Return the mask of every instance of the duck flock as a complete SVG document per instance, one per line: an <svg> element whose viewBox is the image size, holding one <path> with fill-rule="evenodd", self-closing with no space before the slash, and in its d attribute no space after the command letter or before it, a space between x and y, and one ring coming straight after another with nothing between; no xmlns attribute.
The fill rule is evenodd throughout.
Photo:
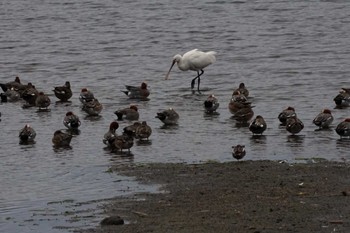
<svg viewBox="0 0 350 233"><path fill-rule="evenodd" d="M106 133L101 136L103 143L112 151L123 153L123 149L130 153L130 148L133 147L135 140L144 141L148 141L152 133L152 128L148 125L146 121L139 121L139 113L136 105L131 104L128 108L120 109L114 112L118 119L111 122ZM254 118L254 114L252 102L248 100L249 92L244 83L240 83L239 87L233 90L231 99L228 104L228 110L239 125L248 127L254 136L262 135L267 128L267 124L263 116L258 115ZM18 76L14 80L6 83L0 83L3 93L0 94L2 102L9 102L24 101L23 108L36 108L40 111L50 111L49 107L51 103L50 96L41 91L37 90L35 86L30 82L24 85ZM197 76L192 80L191 85L192 91L194 88L195 80L198 80L198 92L200 93L199 87L200 77L204 72L203 68L209 65L215 61L215 52L212 51L205 53L198 50L192 50L182 55L174 55L173 63L166 77L168 79L170 70L176 62L181 70L192 70L197 71ZM52 140L53 147L70 147L71 140L73 135L77 135L81 124L78 116L72 111L68 111L63 118L63 124L67 129L67 131L57 130L53 133ZM304 129L304 124L297 116L296 110L291 106L289 106L278 115L281 125L285 127L286 131L293 135L300 133ZM81 109L89 116L97 116L101 113L103 106L95 96L92 91L82 87L79 97L81 104ZM134 86L126 85L126 90L122 91L131 99L149 101L150 92L147 83L143 82L138 86ZM334 118L330 109L324 109L314 118L313 122L320 130L328 128L332 123ZM156 114L156 117L166 125L176 125L179 119L179 115L174 109L170 108ZM68 102L73 95L71 88L70 82L66 81L64 85L53 88L54 95L61 102ZM19 140L21 144L35 143L36 131L27 123L19 132ZM340 92L333 99L337 108L344 108L350 106L350 89L346 88L342 88ZM203 103L203 108L206 114L218 114L217 110L220 104L217 98L211 93ZM346 137L350 137L350 118L347 118L337 124L335 131L341 138ZM246 153L244 145L236 145L232 147L232 156L238 160L243 158ZM127 120L133 123L123 128L122 134L118 135L116 131L119 127L118 121ZM207 60L199 56L210 56Z"/></svg>

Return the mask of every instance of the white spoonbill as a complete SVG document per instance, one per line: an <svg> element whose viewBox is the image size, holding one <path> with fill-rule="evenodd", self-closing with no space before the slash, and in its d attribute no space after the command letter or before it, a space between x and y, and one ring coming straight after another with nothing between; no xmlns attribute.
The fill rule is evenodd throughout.
<svg viewBox="0 0 350 233"><path fill-rule="evenodd" d="M191 88L193 89L195 84L195 80L198 79L198 92L200 93L199 87L200 85L200 77L204 72L204 68L213 63L217 60L215 56L216 52L212 51L207 52L203 52L197 49L193 49L193 50L186 52L182 57L179 53L173 57L173 61L171 66L165 78L166 79L170 78L169 77L170 72L175 63L177 63L179 69L183 71L191 70L196 71L197 71L197 76L192 80L191 84Z"/></svg>

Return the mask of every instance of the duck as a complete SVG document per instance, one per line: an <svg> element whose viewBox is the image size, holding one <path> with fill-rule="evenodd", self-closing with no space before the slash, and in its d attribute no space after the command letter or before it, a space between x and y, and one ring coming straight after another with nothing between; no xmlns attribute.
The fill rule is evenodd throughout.
<svg viewBox="0 0 350 233"><path fill-rule="evenodd" d="M95 99L94 95L91 91L86 88L82 88L80 93L79 98L80 102L84 104L84 103L89 102Z"/></svg>
<svg viewBox="0 0 350 233"><path fill-rule="evenodd" d="M266 130L267 126L266 122L262 116L261 115L257 115L255 119L251 122L249 126L249 130L254 134L260 134L262 135L265 130Z"/></svg>
<svg viewBox="0 0 350 233"><path fill-rule="evenodd" d="M232 154L233 158L237 159L238 160L242 159L246 154L245 147L245 145L241 145L239 144L235 146L232 146Z"/></svg>
<svg viewBox="0 0 350 233"><path fill-rule="evenodd" d="M63 86L58 86L54 87L53 91L55 95L59 100L63 102L67 102L72 96L73 94L71 88L70 82L68 81L67 80Z"/></svg>
<svg viewBox="0 0 350 233"><path fill-rule="evenodd" d="M114 121L110 123L109 130L105 133L102 142L109 147L113 147L114 145L114 141L117 136L116 130L120 127L119 126L118 122Z"/></svg>
<svg viewBox="0 0 350 233"><path fill-rule="evenodd" d="M54 133L52 140L54 147L69 147L70 145L71 140L73 136L71 135L73 134L66 133L60 130L56 130Z"/></svg>
<svg viewBox="0 0 350 233"><path fill-rule="evenodd" d="M150 95L150 90L149 92L148 86L146 82L142 82L140 86L135 86L125 85L125 86L127 90L125 91L121 91L124 93L131 99L135 99L146 100L149 95Z"/></svg>
<svg viewBox="0 0 350 233"><path fill-rule="evenodd" d="M39 92L31 82L30 81L22 91L21 94L22 99L26 101L26 105L27 107L36 106L36 100L39 93Z"/></svg>
<svg viewBox="0 0 350 233"><path fill-rule="evenodd" d="M206 113L212 113L216 112L217 108L218 110L219 104L218 99L213 95L212 94L207 97L207 98L204 102L204 108Z"/></svg>
<svg viewBox="0 0 350 233"><path fill-rule="evenodd" d="M68 128L70 130L76 130L80 127L81 123L79 117L72 112L70 111L68 112L67 112L64 118L63 122L64 126Z"/></svg>
<svg viewBox="0 0 350 233"><path fill-rule="evenodd" d="M98 116L101 112L103 108L102 104L96 99L95 98L91 100L83 103L82 110L86 112L89 116Z"/></svg>
<svg viewBox="0 0 350 233"><path fill-rule="evenodd" d="M51 103L50 99L47 95L42 92L39 92L37 97L35 101L35 107L36 105L39 109L40 110L46 109L47 110Z"/></svg>
<svg viewBox="0 0 350 233"><path fill-rule="evenodd" d="M36 133L34 129L28 124L27 124L19 131L19 135L20 143L29 143L34 142L35 136L36 138Z"/></svg>
<svg viewBox="0 0 350 233"><path fill-rule="evenodd" d="M8 89L14 88L15 90L21 86L22 84L20 79L19 76L16 76L14 81L12 81L5 83L0 83L0 86L5 93Z"/></svg>
<svg viewBox="0 0 350 233"><path fill-rule="evenodd" d="M127 149L130 154L130 149L134 144L134 139L133 135L131 131L124 131L122 135L118 136L115 137L114 142L114 147L117 151L123 152L124 149Z"/></svg>
<svg viewBox="0 0 350 233"><path fill-rule="evenodd" d="M337 107L341 108L344 107L349 107L350 105L350 88L342 88L339 92L339 94L333 99Z"/></svg>
<svg viewBox="0 0 350 233"><path fill-rule="evenodd" d="M170 108L161 112L158 112L156 118L157 118L162 121L165 125L175 125L177 124L179 119L179 114L172 108Z"/></svg>
<svg viewBox="0 0 350 233"><path fill-rule="evenodd" d="M243 124L247 123L253 118L254 114L253 107L249 105L248 105L241 108L236 112L235 113L232 118L236 120L238 123L242 123Z"/></svg>
<svg viewBox="0 0 350 233"><path fill-rule="evenodd" d="M249 96L249 92L244 83L242 83L244 82L240 83L238 88L234 90L232 96L237 95L237 93L239 93L243 95L247 98Z"/></svg>
<svg viewBox="0 0 350 233"><path fill-rule="evenodd" d="M281 125L285 126L286 124L287 118L289 118L297 115L296 114L294 107L289 106L281 112L278 116L279 122L280 120Z"/></svg>
<svg viewBox="0 0 350 233"><path fill-rule="evenodd" d="M304 125L300 119L295 115L292 116L287 118L286 125L286 130L294 135L299 133L304 127Z"/></svg>
<svg viewBox="0 0 350 233"><path fill-rule="evenodd" d="M350 118L346 118L346 119L338 124L335 130L336 132L340 137L341 138L346 137L350 137Z"/></svg>
<svg viewBox="0 0 350 233"><path fill-rule="evenodd" d="M139 114L138 109L136 105L130 105L130 107L128 108L120 109L114 112L115 115L117 115L119 121L124 119L126 120L133 121L137 121L139 118Z"/></svg>
<svg viewBox="0 0 350 233"><path fill-rule="evenodd" d="M123 132L127 132L135 138L136 138L136 130L140 125L141 127L141 122L137 121L134 121L132 124L127 126L123 128Z"/></svg>
<svg viewBox="0 0 350 233"><path fill-rule="evenodd" d="M135 138L141 140L149 140L149 138L152 133L152 128L148 125L146 121L142 121L142 122L137 128L136 126L135 134Z"/></svg>
<svg viewBox="0 0 350 233"><path fill-rule="evenodd" d="M20 100L21 96L19 92L18 91L13 88L15 87L11 87L11 88L6 91L6 92L0 94L4 94L6 96L6 100L9 102L15 102L19 100Z"/></svg>
<svg viewBox="0 0 350 233"><path fill-rule="evenodd" d="M247 107L251 107L251 102L249 102L245 96L238 91L237 91L235 95L233 95L229 103L228 108L231 114L234 114L241 109Z"/></svg>
<svg viewBox="0 0 350 233"><path fill-rule="evenodd" d="M325 109L321 112L314 118L313 123L314 124L319 127L319 129L329 128L330 124L333 122L334 118L332 115L331 111L329 109Z"/></svg>

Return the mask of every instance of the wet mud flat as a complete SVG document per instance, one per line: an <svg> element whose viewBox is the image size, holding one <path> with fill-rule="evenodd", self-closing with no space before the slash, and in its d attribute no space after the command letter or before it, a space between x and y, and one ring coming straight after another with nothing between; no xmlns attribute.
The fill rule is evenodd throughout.
<svg viewBox="0 0 350 233"><path fill-rule="evenodd" d="M115 198L103 206L105 216L118 216L125 221L123 225L101 225L92 229L79 230L75 232L96 232L100 233L117 232L255 232L350 232L350 165L346 163L319 161L315 163L301 163L291 164L274 161L237 161L224 163L208 163L196 165L182 164L132 164L113 167L113 171L119 174L136 177L140 182L162 184L162 192L155 194L141 193L131 196Z"/></svg>

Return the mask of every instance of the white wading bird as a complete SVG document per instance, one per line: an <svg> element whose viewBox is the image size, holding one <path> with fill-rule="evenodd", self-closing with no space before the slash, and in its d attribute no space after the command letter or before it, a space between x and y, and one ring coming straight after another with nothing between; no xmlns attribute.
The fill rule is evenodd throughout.
<svg viewBox="0 0 350 233"><path fill-rule="evenodd" d="M196 71L197 71L197 76L192 80L191 84L191 88L193 89L195 84L195 80L198 79L198 87L197 89L200 94L199 85L200 87L200 77L204 72L204 68L213 63L217 60L215 56L216 52L212 51L207 52L203 52L197 49L193 49L193 50L186 52L182 57L179 53L173 57L173 61L171 66L165 78L166 79L170 78L169 77L170 72L175 63L177 63L179 69L183 71L191 70Z"/></svg>

